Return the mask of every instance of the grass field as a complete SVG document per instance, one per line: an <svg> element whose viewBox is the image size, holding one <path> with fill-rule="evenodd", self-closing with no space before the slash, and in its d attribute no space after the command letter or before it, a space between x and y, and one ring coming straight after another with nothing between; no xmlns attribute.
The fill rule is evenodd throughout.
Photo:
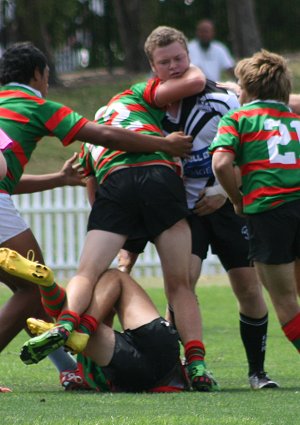
<svg viewBox="0 0 300 425"><path fill-rule="evenodd" d="M198 294L202 308L204 324L204 338L207 349L207 363L222 387L221 393L143 394L128 394L72 393L64 392L58 382L58 375L51 363L47 359L37 365L25 366L19 359L20 348L27 338L25 333L20 334L1 354L0 370L1 384L9 386L13 389L13 393L0 395L1 399L0 410L1 425L134 425L242 425L298 425L300 411L299 356L294 348L285 340L271 307L266 368L270 375L281 384L281 388L276 390L252 391L248 386L246 361L239 335L238 318L235 300L224 275L200 279ZM151 279L146 282L147 289L162 313L165 305L164 295L160 287L160 282ZM0 286L0 305L8 298L9 292L4 286Z"/></svg>

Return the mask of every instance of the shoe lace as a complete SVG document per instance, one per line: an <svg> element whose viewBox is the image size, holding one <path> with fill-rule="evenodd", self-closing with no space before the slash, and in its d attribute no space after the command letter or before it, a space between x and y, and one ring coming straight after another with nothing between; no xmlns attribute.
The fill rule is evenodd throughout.
<svg viewBox="0 0 300 425"><path fill-rule="evenodd" d="M27 259L30 261L34 262L35 257L35 253L34 250L31 249L27 251Z"/></svg>

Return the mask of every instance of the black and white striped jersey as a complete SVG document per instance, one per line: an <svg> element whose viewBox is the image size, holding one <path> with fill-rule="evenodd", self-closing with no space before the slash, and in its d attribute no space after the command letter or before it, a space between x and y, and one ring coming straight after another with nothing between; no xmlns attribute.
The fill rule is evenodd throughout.
<svg viewBox="0 0 300 425"><path fill-rule="evenodd" d="M217 184L214 178L212 170L211 159L208 149L216 134L220 118L229 111L240 106L236 95L231 92L217 87L214 82L208 80L204 91L196 95L183 99L180 103L176 116L167 113L163 121L163 127L166 134L171 132L180 130L189 135L193 135L193 147L192 152L189 158L183 160L183 168L184 180L189 208L193 208L199 196L199 192L205 187Z"/></svg>

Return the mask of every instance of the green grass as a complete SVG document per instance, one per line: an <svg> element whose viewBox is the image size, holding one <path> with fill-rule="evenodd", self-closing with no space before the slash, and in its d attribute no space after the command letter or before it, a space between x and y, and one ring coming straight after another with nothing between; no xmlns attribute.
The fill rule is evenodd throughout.
<svg viewBox="0 0 300 425"><path fill-rule="evenodd" d="M247 367L244 352L239 336L238 318L235 298L227 284L223 284L226 280L225 276L217 277L201 278L198 292L204 320L204 338L207 349L207 363L222 387L221 393L202 394L198 393L168 394L119 394L71 393L64 392L58 382L58 375L51 363L47 360L32 366L25 366L19 359L18 354L23 342L28 338L23 332L1 353L0 372L0 384L10 386L14 391L10 394L1 394L0 416L2 425L55 425L97 425L195 425L242 425L298 425L300 412L299 357L295 349L285 340L271 306L268 345L266 361L266 369L281 385L281 389L256 392L249 389L247 378ZM165 297L160 287L161 283L155 279L145 279L146 288L162 313L165 307ZM0 285L0 305L9 295L9 291Z"/></svg>

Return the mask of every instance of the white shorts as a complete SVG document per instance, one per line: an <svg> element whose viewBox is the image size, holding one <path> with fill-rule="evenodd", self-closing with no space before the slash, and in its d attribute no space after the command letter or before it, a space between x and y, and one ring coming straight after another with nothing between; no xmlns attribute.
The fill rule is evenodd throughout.
<svg viewBox="0 0 300 425"><path fill-rule="evenodd" d="M0 193L0 244L2 244L6 241L30 228L21 216L19 212L14 205L13 201L10 195L6 194Z"/></svg>

